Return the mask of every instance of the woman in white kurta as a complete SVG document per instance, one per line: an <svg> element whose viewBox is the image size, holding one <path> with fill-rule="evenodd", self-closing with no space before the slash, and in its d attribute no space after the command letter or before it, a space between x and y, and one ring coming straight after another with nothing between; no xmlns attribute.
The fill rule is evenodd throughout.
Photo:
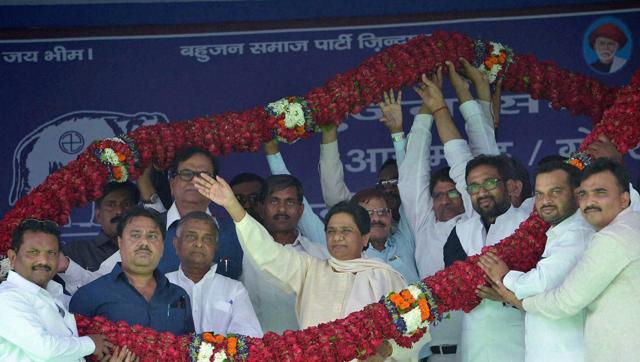
<svg viewBox="0 0 640 362"><path fill-rule="evenodd" d="M331 256L328 261L294 252L276 243L264 227L248 215L236 199L231 189L225 181L219 177L215 180L204 175L195 179L195 183L201 193L226 209L236 224L237 233L245 254L261 270L272 275L294 291L297 297L296 312L301 327L305 328L345 317L349 314L377 301L391 291L403 289L407 284L402 275L380 260L364 258L362 252L368 243L370 222L367 212L361 206L344 203L334 206L327 216L328 223L326 228L327 248ZM280 207L287 207L284 203Z"/></svg>

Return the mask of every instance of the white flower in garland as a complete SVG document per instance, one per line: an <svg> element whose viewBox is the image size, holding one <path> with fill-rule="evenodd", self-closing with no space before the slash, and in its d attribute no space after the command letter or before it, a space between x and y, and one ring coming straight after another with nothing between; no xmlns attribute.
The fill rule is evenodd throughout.
<svg viewBox="0 0 640 362"><path fill-rule="evenodd" d="M275 102L269 103L268 107L273 113L278 115L284 113L286 109L287 109L289 105L289 101L285 98L284 98Z"/></svg>
<svg viewBox="0 0 640 362"><path fill-rule="evenodd" d="M219 350L214 356L214 362L224 362L228 360L227 356L224 350Z"/></svg>
<svg viewBox="0 0 640 362"><path fill-rule="evenodd" d="M214 347L213 345L203 341L200 345L199 352L198 351L197 361L200 362L209 362L212 355L213 355Z"/></svg>
<svg viewBox="0 0 640 362"><path fill-rule="evenodd" d="M8 274L8 273L11 269L11 267L9 258L5 258L1 260L0 261L0 280L4 280Z"/></svg>
<svg viewBox="0 0 640 362"><path fill-rule="evenodd" d="M294 128L297 126L304 126L305 122L304 112L301 104L297 103L293 103L288 106L285 112L285 126L288 128Z"/></svg>
<svg viewBox="0 0 640 362"><path fill-rule="evenodd" d="M117 165L121 162L120 161L118 156L114 150L110 148L106 148L102 150L102 154L100 156L101 161L112 165Z"/></svg>

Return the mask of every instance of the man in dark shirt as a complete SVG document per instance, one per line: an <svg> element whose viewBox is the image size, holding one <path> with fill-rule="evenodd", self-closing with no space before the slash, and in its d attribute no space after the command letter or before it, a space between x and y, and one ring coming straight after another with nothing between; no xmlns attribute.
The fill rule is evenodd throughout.
<svg viewBox="0 0 640 362"><path fill-rule="evenodd" d="M163 274L156 269L163 253L164 245L165 227L156 213L139 207L135 207L123 215L117 229L118 241L122 262L117 264L112 272L79 289L73 296L69 308L71 312L91 317L102 316L114 321L125 321L131 325L138 324L163 332L170 332L177 335L194 332L190 299L184 289L169 282Z"/></svg>
<svg viewBox="0 0 640 362"><path fill-rule="evenodd" d="M117 219L125 212L139 202L140 194L136 186L130 182L118 183L120 182L110 182L103 188L103 196L95 201L95 219L97 223L101 225L101 230L94 240L83 240L66 243L62 245L64 254L84 269L91 271L97 271L102 262L118 251L117 236ZM69 263L64 260L61 260L65 266Z"/></svg>

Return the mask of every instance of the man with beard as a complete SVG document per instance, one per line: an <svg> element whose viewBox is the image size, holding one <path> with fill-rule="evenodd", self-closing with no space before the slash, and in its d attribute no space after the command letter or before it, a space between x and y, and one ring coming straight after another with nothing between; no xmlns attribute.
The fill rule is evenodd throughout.
<svg viewBox="0 0 640 362"><path fill-rule="evenodd" d="M502 283L520 299L539 294L557 287L578 262L592 237L594 230L584 219L578 209L575 191L579 185L580 173L576 167L560 161L553 161L540 165L535 180L535 206L539 216L545 221L551 224L551 228L546 232L547 240L542 257L535 268L525 273L520 271L509 270L506 264L495 255L489 254L480 258L479 265L492 281ZM584 361L584 341L583 330L585 315L584 311L569 318L554 320L541 315L525 313L525 362L541 361ZM478 294L482 297L494 295L487 287L483 286Z"/></svg>
<svg viewBox="0 0 640 362"><path fill-rule="evenodd" d="M180 260L180 266L178 271L166 274L167 280L183 288L189 295L192 305L194 324L196 333L211 331L225 335L230 333L241 334L253 337L262 337L263 334L246 289L240 282L216 273L217 265L213 260L217 246L218 232L214 219L209 215L203 212L196 211L183 216L180 221L173 243Z"/></svg>
<svg viewBox="0 0 640 362"><path fill-rule="evenodd" d="M298 223L304 210L302 185L298 179L290 175L272 175L265 180L265 186L261 197L264 201L261 213L262 223L275 242L293 251L325 260L328 256L327 248L303 236L297 228ZM295 313L295 294L283 286L281 282L260 270L253 264L249 258L244 258L243 263L243 271L242 280L248 290L257 315L263 330L281 333L285 330L295 330L299 329ZM287 264L287 260L282 260L283 267Z"/></svg>
<svg viewBox="0 0 640 362"><path fill-rule="evenodd" d="M171 283L157 268L164 251L164 224L157 214L144 208L136 207L124 214L118 226L118 242L122 262L117 264L109 274L103 276L79 289L71 299L70 311L89 317L102 316L114 322L125 321L130 325L138 324L162 332L169 332L178 335L194 332L194 327L189 296L182 288Z"/></svg>
<svg viewBox="0 0 640 362"><path fill-rule="evenodd" d="M7 280L0 285L0 309L2 313L0 320L0 361L83 361L82 357L93 354L100 360L109 353L108 348L113 348L103 335L91 335L79 337L75 319L67 310L61 285L52 280L56 273L59 248L59 226L54 222L47 220L26 219L21 222L13 233L11 249L7 252L13 270L9 272Z"/></svg>
<svg viewBox="0 0 640 362"><path fill-rule="evenodd" d="M624 47L628 40L624 32L619 29L619 27L612 23L606 23L601 25L590 33L588 38L590 46L596 54L598 58L596 62L590 64L593 69L599 72L606 73L614 73L623 67L626 63L627 59L616 56L616 52Z"/></svg>
<svg viewBox="0 0 640 362"><path fill-rule="evenodd" d="M465 121L465 126L469 139L469 144L464 140L454 123L442 93L442 69L438 69L431 79L424 77L421 87L415 89L424 101L415 118L408 137L406 158L401 165L399 187L407 220L415 236L415 261L421 278L432 275L443 268L443 247L451 231L458 222L465 220L473 215L471 199L464 189L464 169L467 162L476 154L498 154L493 125L491 107L491 95L489 83L475 67L461 58L464 74L472 81L477 93L477 99L473 98L466 82L456 71L451 62L447 62L449 78L460 104L459 109ZM432 330L432 339L429 351L423 352L422 357L431 353L429 361L455 361L463 312L453 311L450 319L445 319ZM443 146L444 155L451 168L446 167L431 173L431 153L432 127L434 123ZM390 99L392 104L388 108L396 105L395 116L391 115L386 118L401 118L402 114L398 103ZM499 92L495 92L496 99L499 104Z"/></svg>
<svg viewBox="0 0 640 362"><path fill-rule="evenodd" d="M415 245L399 243L391 236L391 229L392 219L391 210L387 205L386 199L383 193L378 189L366 189L359 192L352 198L350 202L361 206L369 213L371 224L371 230L369 234L369 244L364 253L365 257L381 259L403 275L408 283L414 283L419 281L414 257Z"/></svg>
<svg viewBox="0 0 640 362"><path fill-rule="evenodd" d="M467 163L465 173L466 189L471 198L475 213L472 217L457 224L449 236L443 250L445 263L447 266L458 260L464 260L467 256L480 253L483 247L496 244L502 239L512 234L521 222L527 218L528 213L514 207L510 203L509 193L514 192L515 187L509 162L503 157L480 155ZM477 307L463 316L460 350L461 361L488 361L495 362L524 360L524 315L521 311L494 300L484 299ZM499 299L496 292L494 298Z"/></svg>

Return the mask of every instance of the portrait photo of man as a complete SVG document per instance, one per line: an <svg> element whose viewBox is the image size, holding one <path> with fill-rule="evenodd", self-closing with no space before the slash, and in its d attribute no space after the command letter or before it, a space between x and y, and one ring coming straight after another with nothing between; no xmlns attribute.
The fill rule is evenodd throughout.
<svg viewBox="0 0 640 362"><path fill-rule="evenodd" d="M626 64L628 57L620 55L620 50L623 49L629 40L628 36L625 33L617 24L607 22L597 27L588 34L588 44L597 57L595 61L590 63L591 68L598 72L608 74L613 73L619 70ZM585 51L589 51L587 48Z"/></svg>

